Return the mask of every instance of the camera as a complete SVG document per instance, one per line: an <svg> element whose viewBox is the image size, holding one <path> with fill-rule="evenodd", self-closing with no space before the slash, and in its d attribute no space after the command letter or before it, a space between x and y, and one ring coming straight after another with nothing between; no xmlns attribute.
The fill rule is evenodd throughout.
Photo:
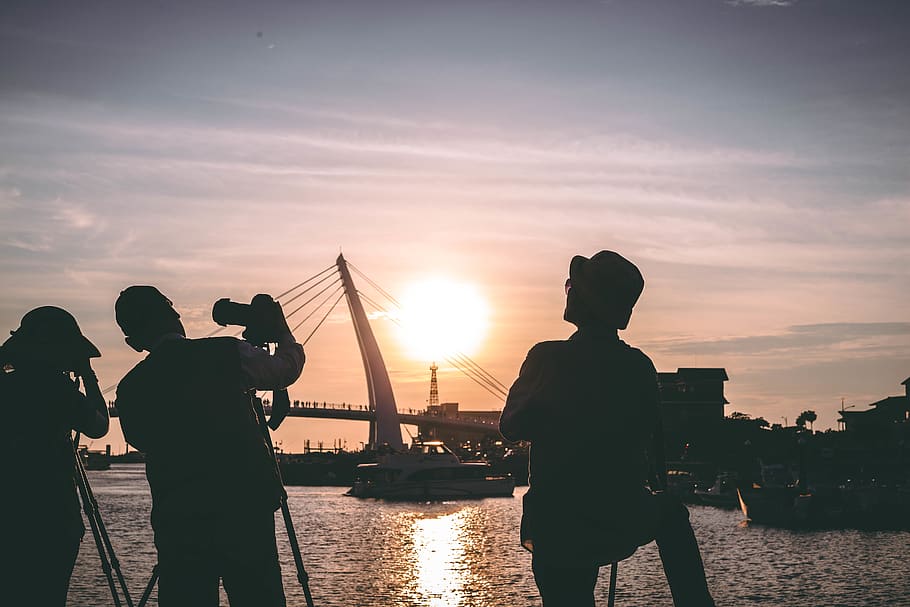
<svg viewBox="0 0 910 607"><path fill-rule="evenodd" d="M269 294L259 294L254 296L249 304L234 302L227 298L218 299L213 306L212 313L213 320L221 326L234 325L243 326L247 328L243 333L243 338L256 345L263 345L277 341L278 325L278 316L281 312L279 307Z"/></svg>

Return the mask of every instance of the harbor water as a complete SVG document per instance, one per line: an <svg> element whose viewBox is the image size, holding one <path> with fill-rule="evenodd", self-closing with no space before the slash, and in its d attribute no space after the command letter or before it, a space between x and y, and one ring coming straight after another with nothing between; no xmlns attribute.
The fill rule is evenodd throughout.
<svg viewBox="0 0 910 607"><path fill-rule="evenodd" d="M516 489L515 497L440 503L390 503L346 497L340 487L288 487L289 500L317 607L380 607L401 606L461 607L540 606L530 567L530 555L518 546L517 534L524 488ZM815 531L798 532L747 525L739 512L690 505L691 519L702 549L710 587L719 606L767 605L837 607L910 606L910 532ZM142 465L116 464L109 471L89 472L90 481L134 600L138 601L156 559L149 519L151 500ZM672 602L655 546L651 543L619 566L616 606L671 606ZM68 605L85 606L113 604L89 530L83 542L70 589ZM279 512L276 521L288 606L305 605ZM598 604L606 605L609 570L603 567L597 589ZM566 496L568 509L572 499L582 499L584 488L580 487L577 495ZM157 605L154 594L149 605Z"/></svg>

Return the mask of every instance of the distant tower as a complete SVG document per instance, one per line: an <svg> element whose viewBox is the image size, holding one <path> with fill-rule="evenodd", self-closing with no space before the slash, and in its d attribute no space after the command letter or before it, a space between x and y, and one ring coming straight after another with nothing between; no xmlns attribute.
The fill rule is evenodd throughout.
<svg viewBox="0 0 910 607"><path fill-rule="evenodd" d="M431 374L429 403L429 406L439 406L437 371L438 367L434 361L430 366Z"/></svg>

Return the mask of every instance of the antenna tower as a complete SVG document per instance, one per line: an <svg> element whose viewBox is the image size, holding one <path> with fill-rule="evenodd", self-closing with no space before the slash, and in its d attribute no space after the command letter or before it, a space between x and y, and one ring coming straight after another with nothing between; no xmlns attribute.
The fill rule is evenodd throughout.
<svg viewBox="0 0 910 607"><path fill-rule="evenodd" d="M431 406L439 406L437 371L438 367L434 361L430 367L431 372L430 389L430 394L428 404Z"/></svg>

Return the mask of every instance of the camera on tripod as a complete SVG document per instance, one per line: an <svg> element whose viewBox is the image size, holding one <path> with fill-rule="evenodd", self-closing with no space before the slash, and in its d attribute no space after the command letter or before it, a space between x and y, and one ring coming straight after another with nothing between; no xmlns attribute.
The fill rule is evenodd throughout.
<svg viewBox="0 0 910 607"><path fill-rule="evenodd" d="M227 298L218 299L213 306L212 313L213 320L221 326L234 325L247 327L243 333L243 338L255 345L260 346L277 342L278 333L280 324L279 317L282 313L280 308L276 301L268 294L256 294L249 304L234 302Z"/></svg>

